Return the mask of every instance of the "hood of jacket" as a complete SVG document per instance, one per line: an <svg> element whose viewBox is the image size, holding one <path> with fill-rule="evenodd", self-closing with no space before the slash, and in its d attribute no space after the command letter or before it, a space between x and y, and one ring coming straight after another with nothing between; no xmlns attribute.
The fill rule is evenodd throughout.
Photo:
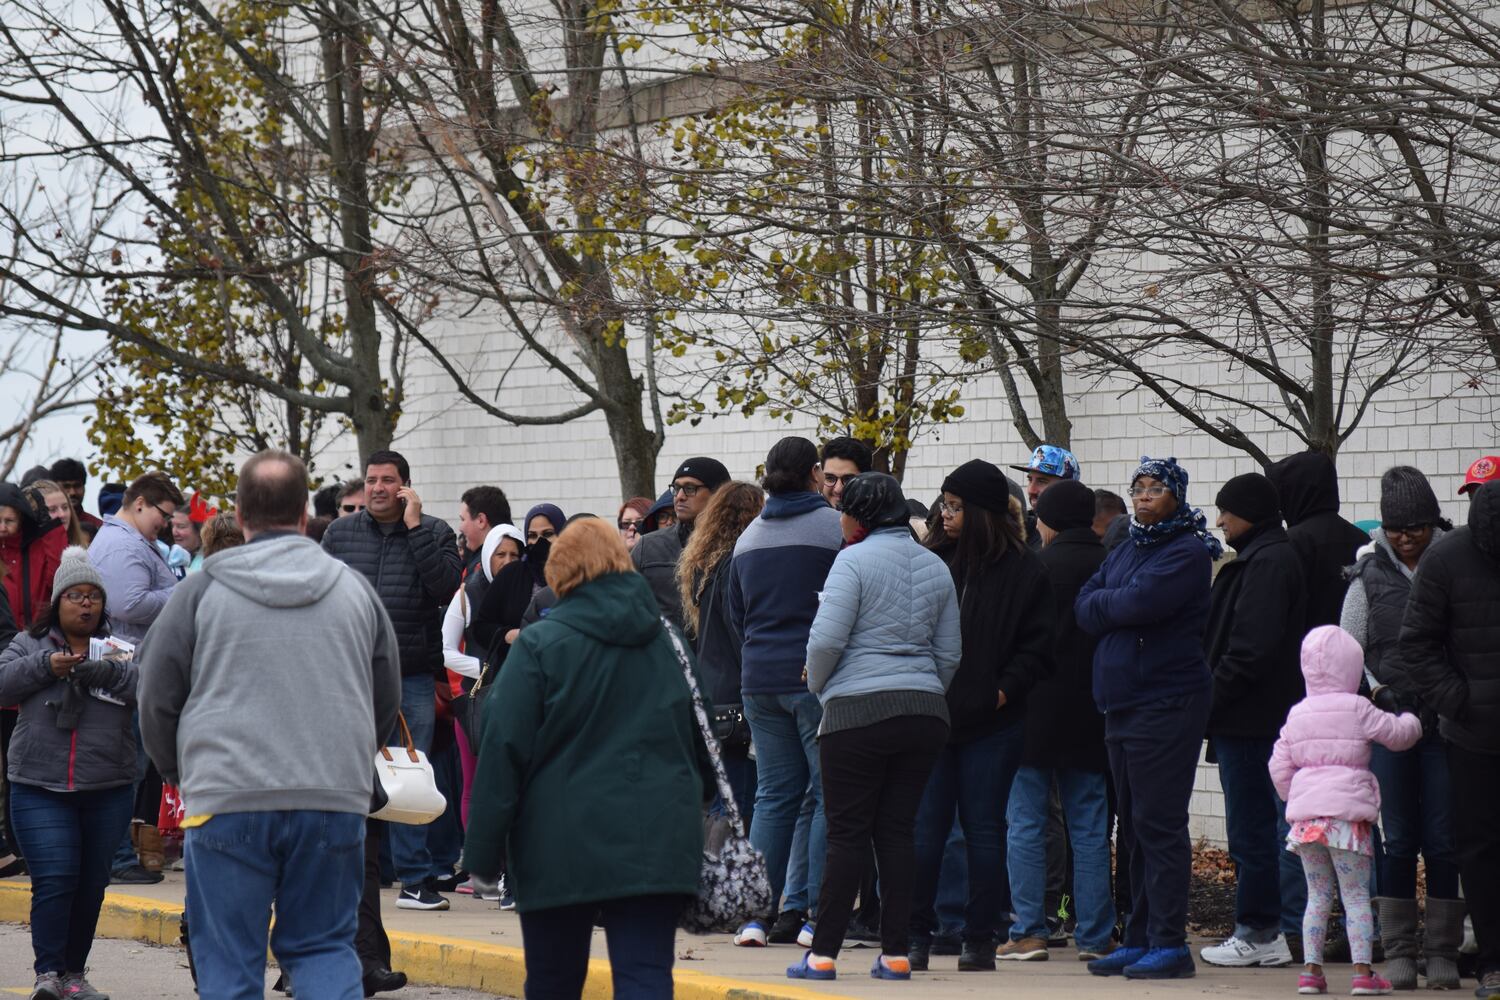
<svg viewBox="0 0 1500 1000"><path fill-rule="evenodd" d="M479 564L486 581L494 581L490 566L493 555L505 538L511 538L517 542L523 555L526 550L524 534L512 524L500 524L492 527L486 535L479 558Z"/></svg>
<svg viewBox="0 0 1500 1000"><path fill-rule="evenodd" d="M39 515L38 505L39 499L30 488L23 488L11 483L0 483L0 506L10 506L19 513L21 530L19 540L20 544L29 544L58 522L51 518L44 516L44 508Z"/></svg>
<svg viewBox="0 0 1500 1000"><path fill-rule="evenodd" d="M1290 456L1268 467L1266 473L1276 487L1286 524L1291 527L1312 516L1321 513L1338 513L1340 502L1336 469L1331 459L1323 453L1309 451Z"/></svg>
<svg viewBox="0 0 1500 1000"><path fill-rule="evenodd" d="M605 645L629 647L641 647L654 640L661 632L661 612L645 578L633 571L610 573L578 586L553 607L546 620L566 625Z"/></svg>
<svg viewBox="0 0 1500 1000"><path fill-rule="evenodd" d="M1335 693L1353 693L1357 691L1364 671L1364 652L1358 642L1348 633L1336 626L1326 625L1314 629L1304 638L1301 648L1301 665L1308 696Z"/></svg>
<svg viewBox="0 0 1500 1000"><path fill-rule="evenodd" d="M261 539L216 554L203 562L202 572L216 582L226 586L242 597L264 607L277 608L303 607L317 602L334 586L339 576L337 562L323 554L317 543L299 534L286 534Z"/></svg>
<svg viewBox="0 0 1500 1000"><path fill-rule="evenodd" d="M807 491L769 495L760 516L766 519L791 518L829 505L823 494Z"/></svg>
<svg viewBox="0 0 1500 1000"><path fill-rule="evenodd" d="M1500 481L1485 484L1473 493L1467 523L1476 547L1491 558L1500 558Z"/></svg>

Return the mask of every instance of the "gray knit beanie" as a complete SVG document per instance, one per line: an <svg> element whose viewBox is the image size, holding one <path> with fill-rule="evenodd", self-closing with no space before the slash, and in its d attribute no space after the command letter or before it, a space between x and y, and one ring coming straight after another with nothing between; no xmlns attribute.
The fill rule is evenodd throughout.
<svg viewBox="0 0 1500 1000"><path fill-rule="evenodd" d="M1396 466L1386 471L1381 478L1380 514L1383 526L1404 527L1436 524L1443 519L1439 503L1427 478L1420 470L1409 466Z"/></svg>
<svg viewBox="0 0 1500 1000"><path fill-rule="evenodd" d="M59 566L55 573L52 597L54 603L70 588L81 585L90 584L96 587L104 594L104 586L101 576L90 561L86 550L78 546L70 546L61 553Z"/></svg>

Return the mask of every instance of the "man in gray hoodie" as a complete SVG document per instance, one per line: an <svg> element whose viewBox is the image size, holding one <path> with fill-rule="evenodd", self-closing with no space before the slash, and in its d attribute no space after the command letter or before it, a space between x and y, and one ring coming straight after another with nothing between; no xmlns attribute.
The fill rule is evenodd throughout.
<svg viewBox="0 0 1500 1000"><path fill-rule="evenodd" d="M268 922L273 903L277 917L270 947L302 996L357 997L364 994L354 940L363 875L365 818L371 804L378 737L396 727L401 689L398 643L388 617L369 581L304 538L308 476L302 462L285 452L265 451L251 458L240 471L236 514L248 543L208 558L201 571L179 584L137 652L141 725L146 748L165 780L180 786L186 812L188 889L199 990L205 997L261 997Z"/></svg>

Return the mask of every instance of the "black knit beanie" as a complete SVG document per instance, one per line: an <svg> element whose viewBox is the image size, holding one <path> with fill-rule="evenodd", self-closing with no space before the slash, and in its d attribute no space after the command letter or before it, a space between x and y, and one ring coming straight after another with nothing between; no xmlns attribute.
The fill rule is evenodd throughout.
<svg viewBox="0 0 1500 1000"><path fill-rule="evenodd" d="M731 478L725 466L717 460L709 457L696 457L688 459L679 466L673 476L673 483L677 479L686 476L698 479L704 486L711 491L728 482Z"/></svg>
<svg viewBox="0 0 1500 1000"><path fill-rule="evenodd" d="M840 511L852 517L868 530L899 525L906 526L911 516L899 483L893 476L878 472L867 472L855 476L845 488L841 498Z"/></svg>
<svg viewBox="0 0 1500 1000"><path fill-rule="evenodd" d="M1220 509L1254 524L1279 519L1281 514L1279 494L1271 480L1261 473L1247 473L1232 478L1223 484L1216 497L1215 503Z"/></svg>
<svg viewBox="0 0 1500 1000"><path fill-rule="evenodd" d="M1437 524L1442 518L1439 503L1427 478L1420 470L1409 466L1396 466L1386 471L1381 478L1380 512L1382 524L1391 527L1409 527Z"/></svg>
<svg viewBox="0 0 1500 1000"><path fill-rule="evenodd" d="M1035 506L1038 521L1055 531L1060 532L1074 528L1092 527L1095 511L1095 496L1091 489L1076 480L1062 480L1051 485L1041 493Z"/></svg>
<svg viewBox="0 0 1500 1000"><path fill-rule="evenodd" d="M1007 513L1011 494L1006 476L993 464L979 459L975 459L961 465L946 477L941 486L942 491L959 496L967 503L1000 514Z"/></svg>

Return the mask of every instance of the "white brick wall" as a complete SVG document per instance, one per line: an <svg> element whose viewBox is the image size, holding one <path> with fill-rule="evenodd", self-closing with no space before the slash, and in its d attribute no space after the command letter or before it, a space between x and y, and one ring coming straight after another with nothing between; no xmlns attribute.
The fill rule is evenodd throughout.
<svg viewBox="0 0 1500 1000"><path fill-rule="evenodd" d="M411 461L415 483L430 512L456 521L457 497L468 486L487 481L504 487L519 518L533 502L554 501L570 514L585 510L611 517L620 501L613 455L602 417L596 415L563 426L517 427L501 424L464 402L436 366L417 358L408 374L409 399L396 445ZM1454 495L1467 464L1480 454L1497 451L1496 404L1491 385L1457 372L1433 371L1381 396L1343 448L1338 460L1345 516L1352 520L1378 517L1378 476L1392 464L1410 463L1429 473L1448 516L1461 521L1466 506ZM1190 499L1214 519L1211 501L1219 484L1235 474L1256 469L1253 460L1196 431L1140 391L1121 395L1119 386L1073 386L1074 447L1088 483L1122 492L1140 455L1175 455L1191 474ZM931 429L914 447L906 471L909 494L930 502L947 472L973 456L1004 465L1023 462L1027 454L1011 424L998 380L990 376L968 385L965 395L966 416L955 424ZM815 437L812 420L780 421L734 415L670 427L656 468L659 488L682 458L705 453L723 460L735 477L750 477L776 439L789 433ZM528 413L557 412L579 402L555 375L522 358L508 376L498 405ZM481 392L489 392L511 355L494 347L495 337L471 324L440 340L460 367L470 367ZM1192 803L1193 835L1221 845L1224 839L1222 798L1212 766L1201 765ZM1302 448L1289 433L1252 425L1260 445L1275 458ZM1230 378L1208 364L1197 364L1200 376L1224 379L1220 388L1233 389ZM324 463L325 473L352 456Z"/></svg>

